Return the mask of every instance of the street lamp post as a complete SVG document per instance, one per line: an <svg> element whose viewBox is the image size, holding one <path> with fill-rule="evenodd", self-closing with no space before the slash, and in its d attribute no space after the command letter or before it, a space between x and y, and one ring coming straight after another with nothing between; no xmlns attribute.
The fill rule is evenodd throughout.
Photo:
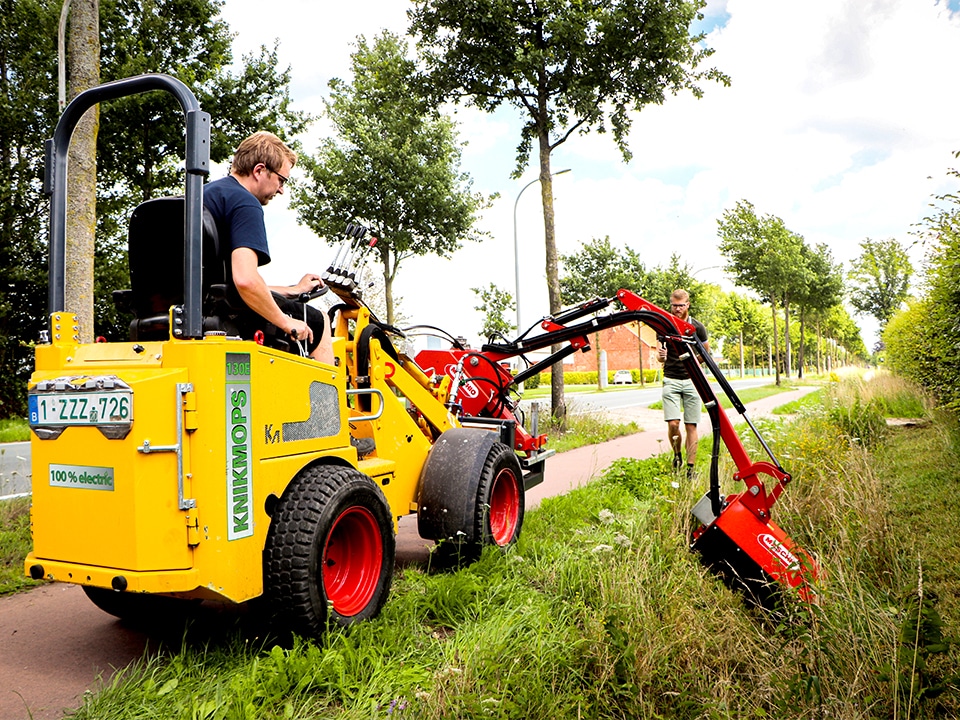
<svg viewBox="0 0 960 720"><path fill-rule="evenodd" d="M522 332L520 301L520 281L519 258L519 250L517 234L517 207L521 196L526 189L540 181L539 176L525 185L518 194L515 202L513 219L514 229L515 272L515 291L516 313L517 333ZM570 172L570 167L550 174L553 176Z"/></svg>

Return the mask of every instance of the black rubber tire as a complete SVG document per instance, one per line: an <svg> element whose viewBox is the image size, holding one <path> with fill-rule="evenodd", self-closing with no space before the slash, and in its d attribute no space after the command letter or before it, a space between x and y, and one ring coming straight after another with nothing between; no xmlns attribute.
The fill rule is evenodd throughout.
<svg viewBox="0 0 960 720"><path fill-rule="evenodd" d="M316 466L303 470L288 486L274 513L264 552L264 581L266 594L275 615L288 629L306 636L319 637L330 623L343 626L375 617L387 599L392 581L395 559L395 536L390 508L380 488L367 476L352 468L336 466Z"/></svg>
<svg viewBox="0 0 960 720"><path fill-rule="evenodd" d="M472 563L480 558L484 546L508 547L516 542L521 532L525 510L525 499L522 472L518 458L511 448L501 443L496 443L489 450L481 473L473 515L473 540L459 542L449 539L438 543L434 550L434 555L439 567L454 567Z"/></svg>
<svg viewBox="0 0 960 720"><path fill-rule="evenodd" d="M189 618L199 605L200 601L183 599L143 593L123 592L92 586L83 586L84 593L99 609L130 624L144 627L183 622Z"/></svg>

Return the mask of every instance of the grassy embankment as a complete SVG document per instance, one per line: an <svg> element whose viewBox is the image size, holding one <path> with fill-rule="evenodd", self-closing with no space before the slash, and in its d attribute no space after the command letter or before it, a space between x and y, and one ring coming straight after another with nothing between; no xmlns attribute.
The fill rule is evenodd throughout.
<svg viewBox="0 0 960 720"><path fill-rule="evenodd" d="M790 603L783 619L744 609L742 601L702 568L687 548L689 509L705 488L704 472L693 485L677 483L662 460L620 462L598 482L549 500L528 515L521 543L507 553L487 552L479 563L454 573L432 574L415 565L400 570L383 614L374 621L327 634L318 644L299 640L282 646L243 630L212 637L206 628L192 627L167 655L144 660L87 700L76 718L306 718L310 717L689 718L794 718L955 717L960 709L954 682L960 666L945 634L954 634L960 620L960 589L955 571L960 555L960 541L952 530L960 520L953 494L958 456L956 420L933 413L913 392L888 377L831 388L819 405L808 400L790 422L761 421L761 429L795 479L775 509L777 522L824 567L818 608ZM883 415L934 418L921 428L887 430Z"/></svg>

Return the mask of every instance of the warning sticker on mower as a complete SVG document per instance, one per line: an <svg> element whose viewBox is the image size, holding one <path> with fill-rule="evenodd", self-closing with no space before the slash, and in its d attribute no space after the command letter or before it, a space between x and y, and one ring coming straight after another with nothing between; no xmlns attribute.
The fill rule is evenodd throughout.
<svg viewBox="0 0 960 720"><path fill-rule="evenodd" d="M226 468L228 541L253 536L252 503L252 448L250 406L250 355L246 353L226 353L226 447L227 461Z"/></svg>
<svg viewBox="0 0 960 720"><path fill-rule="evenodd" d="M82 466L75 465L49 464L49 486L111 491L114 491L114 469L110 467Z"/></svg>
<svg viewBox="0 0 960 720"><path fill-rule="evenodd" d="M762 533L757 538L760 545L764 547L772 556L780 561L787 569L799 567L799 560L779 541L773 536L767 533Z"/></svg>

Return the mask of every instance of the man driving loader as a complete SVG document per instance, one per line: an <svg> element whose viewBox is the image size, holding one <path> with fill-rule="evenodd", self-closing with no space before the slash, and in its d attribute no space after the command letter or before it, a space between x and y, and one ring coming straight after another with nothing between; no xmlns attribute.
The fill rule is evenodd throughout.
<svg viewBox="0 0 960 720"><path fill-rule="evenodd" d="M277 334L308 343L308 354L318 361L333 365L330 325L323 312L294 299L302 294L309 293L323 286L320 275L308 272L293 286L268 286L257 268L270 262L263 208L275 195L282 194L297 155L273 133L260 131L243 140L235 151L229 174L206 185L204 189L204 205L213 216L223 252L229 252L232 283L249 313L243 313L238 320L242 335L251 336L259 329L266 335Z"/></svg>

